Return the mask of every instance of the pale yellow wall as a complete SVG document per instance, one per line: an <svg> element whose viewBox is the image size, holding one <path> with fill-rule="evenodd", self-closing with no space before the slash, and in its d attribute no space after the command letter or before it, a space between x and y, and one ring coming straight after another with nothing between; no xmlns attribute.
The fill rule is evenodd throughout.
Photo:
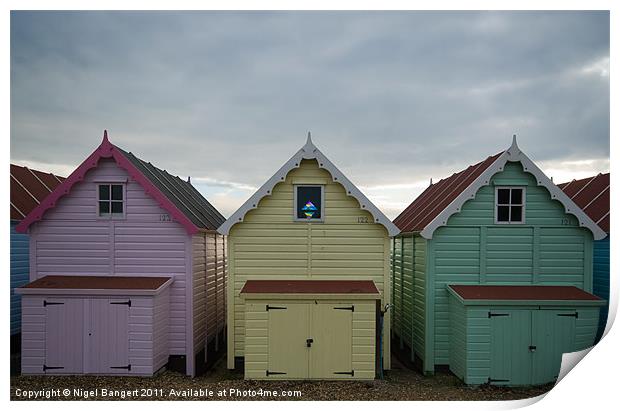
<svg viewBox="0 0 620 411"><path fill-rule="evenodd" d="M229 340L228 365L232 368L234 356L243 356L245 345L245 309L243 300L238 295L247 279L369 279L374 281L382 295L382 305L389 301L389 248L389 236L384 226L374 223L370 213L361 209L357 200L347 195L343 186L333 181L329 173L318 167L316 160L304 160L299 167L288 174L285 181L275 186L271 195L262 199L257 208L248 212L243 222L234 225L229 232L229 299L228 312ZM293 222L294 206L293 184L325 184L325 202L324 223ZM389 368L389 344L385 344L385 366ZM385 326L385 335L389 337L390 320L386 315ZM359 222L357 218L366 218L368 222Z"/></svg>

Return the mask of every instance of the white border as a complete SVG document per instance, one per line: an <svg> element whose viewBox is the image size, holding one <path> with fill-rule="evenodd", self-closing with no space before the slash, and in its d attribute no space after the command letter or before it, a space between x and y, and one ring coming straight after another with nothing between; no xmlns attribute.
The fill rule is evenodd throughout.
<svg viewBox="0 0 620 411"><path fill-rule="evenodd" d="M573 214L578 220L581 227L588 228L592 232L594 240L599 240L604 238L608 235L592 220L559 188L538 168L526 154L521 151L517 144L516 134L514 135L511 146L505 151L478 177L464 190L439 214L420 232L421 236L427 239L432 239L433 234L436 229L447 224L449 217L460 212L464 203L469 200L474 199L476 194L481 187L490 184L491 178L494 174L503 171L505 165L508 161L513 162L521 162L524 170L533 175L536 179L538 186L544 186L549 191L552 199L557 200L563 205L566 213Z"/></svg>
<svg viewBox="0 0 620 411"><path fill-rule="evenodd" d="M96 219L101 220L122 220L126 220L127 216L127 208L126 210L127 202L127 182L110 182L102 180L93 183L96 187L95 193L96 199ZM112 208L111 205L113 201L111 198L112 194L112 185L121 185L123 190L123 211L121 215L115 214L111 212ZM105 215L101 215L99 211L99 203L103 201L99 199L99 187L102 185L106 185L110 186L110 199L108 200L110 207L110 212ZM113 200L117 202L119 200Z"/></svg>
<svg viewBox="0 0 620 411"><path fill-rule="evenodd" d="M327 170L331 175L333 181L341 184L345 189L347 195L355 198L359 203L361 209L370 212L373 217L375 223L381 224L387 229L389 236L393 237L401 231L350 181L342 173L312 142L310 133L308 133L308 137L305 145L296 153L232 215L216 230L221 234L228 235L231 228L235 224L243 221L246 213L253 209L257 208L258 204L263 197L270 196L275 185L285 180L288 173L292 170L299 167L302 160L307 159L316 159L320 168Z"/></svg>
<svg viewBox="0 0 620 411"><path fill-rule="evenodd" d="M527 193L526 186L517 185L513 186L504 185L502 186L495 186L495 211L494 209L495 216L494 220L496 225L516 225L525 224L525 217L526 195ZM522 194L522 202L519 204L513 204L511 191L509 195L509 204L498 204L498 189L507 189L511 190L516 189L521 189L523 193ZM498 221L498 206L509 206L509 221ZM522 206L521 221L511 221L512 216L511 211L511 206Z"/></svg>
<svg viewBox="0 0 620 411"><path fill-rule="evenodd" d="M293 204L293 221L298 222L305 222L310 223L314 222L316 223L320 223L324 222L325 186L320 184L293 184L294 195ZM321 190L321 200L320 218L318 219L299 218L297 211L297 187L319 187Z"/></svg>

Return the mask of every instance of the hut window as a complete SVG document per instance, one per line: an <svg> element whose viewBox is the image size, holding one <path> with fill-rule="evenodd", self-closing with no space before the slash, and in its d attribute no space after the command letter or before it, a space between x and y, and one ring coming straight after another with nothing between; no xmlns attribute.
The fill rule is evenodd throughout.
<svg viewBox="0 0 620 411"><path fill-rule="evenodd" d="M100 217L116 217L123 216L124 212L124 186L121 184L98 184L98 213Z"/></svg>
<svg viewBox="0 0 620 411"><path fill-rule="evenodd" d="M300 221L323 221L323 211L324 213L323 201L324 187L320 185L297 185L294 189L294 202L295 206L294 215L295 220Z"/></svg>
<svg viewBox="0 0 620 411"><path fill-rule="evenodd" d="M525 195L525 187L496 187L495 216L495 222L499 224L512 224L510 223L520 224L524 223Z"/></svg>

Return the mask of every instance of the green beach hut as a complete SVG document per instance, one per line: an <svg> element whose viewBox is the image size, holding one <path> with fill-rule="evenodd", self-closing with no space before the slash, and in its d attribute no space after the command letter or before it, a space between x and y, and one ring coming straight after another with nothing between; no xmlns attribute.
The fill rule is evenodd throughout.
<svg viewBox="0 0 620 411"><path fill-rule="evenodd" d="M243 360L246 379L374 379L379 364L381 311L390 300L390 238L398 233L396 226L375 206L364 195L313 143L308 133L307 142L217 230L228 237L228 368L234 368L237 360ZM385 369L390 369L390 344L384 344L382 351ZM390 337L389 311L385 317L383 335Z"/></svg>
<svg viewBox="0 0 620 411"><path fill-rule="evenodd" d="M425 373L432 374L437 367L446 366L467 384L530 385L553 381L558 376L562 353L582 350L594 344L600 308L604 301L593 295L593 240L604 238L606 234L521 151L514 136L512 145L507 149L430 186L393 221L402 232L392 240L392 330L393 344L421 366Z"/></svg>

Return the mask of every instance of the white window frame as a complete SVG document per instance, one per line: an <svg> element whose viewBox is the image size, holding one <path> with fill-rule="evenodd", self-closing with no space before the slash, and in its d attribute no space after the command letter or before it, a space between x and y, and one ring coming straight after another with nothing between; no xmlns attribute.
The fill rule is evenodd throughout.
<svg viewBox="0 0 620 411"><path fill-rule="evenodd" d="M99 181L95 182L96 188L95 192L96 202L96 215L98 219L108 220L112 219L117 220L122 220L126 218L126 212L127 194L126 185L124 182L112 181L110 182L106 181ZM110 204L110 212L106 215L100 215L99 208L100 199L99 198L99 186L103 186L101 185L106 185L110 186L110 199L111 197L111 186L115 185L119 185L122 187L123 197L122 203L123 207L123 211L119 214L115 214L111 213L111 207L112 199L108 200Z"/></svg>
<svg viewBox="0 0 620 411"><path fill-rule="evenodd" d="M494 216L495 224L509 225L520 224L525 224L525 220L526 198L526 186L495 186ZM509 204L498 204L498 191L501 189L522 189L522 200L521 204L511 204L512 198L510 194ZM509 221L498 221L498 206L509 206ZM511 206L521 206L522 210L521 221L510 221L512 213L511 212Z"/></svg>
<svg viewBox="0 0 620 411"><path fill-rule="evenodd" d="M297 222L304 222L311 223L324 222L325 198L325 185L317 184L296 184L292 186L294 191L293 208L293 220ZM297 213L297 187L321 187L321 207L320 211L321 213L321 218L319 219L298 218Z"/></svg>

